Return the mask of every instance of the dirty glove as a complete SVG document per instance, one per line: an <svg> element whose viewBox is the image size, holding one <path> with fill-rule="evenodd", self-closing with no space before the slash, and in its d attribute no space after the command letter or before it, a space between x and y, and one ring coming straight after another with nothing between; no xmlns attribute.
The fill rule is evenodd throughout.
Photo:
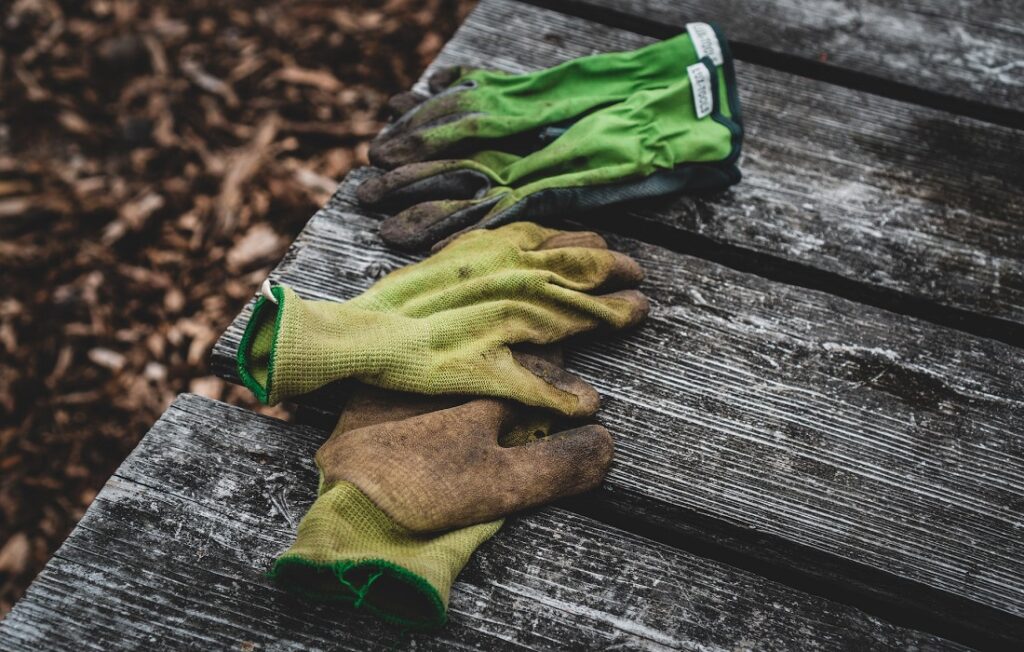
<svg viewBox="0 0 1024 652"><path fill-rule="evenodd" d="M320 479L317 498L298 526L296 541L274 563L269 575L287 589L315 599L340 601L368 611L383 619L401 626L424 628L441 626L445 622L451 585L475 549L499 530L503 521L498 520L440 534L425 536L414 534L397 525L353 484L343 481L326 481L322 453L353 430L451 407L465 399L457 397L430 397L364 387L355 391L331 436L316 456Z"/></svg>
<svg viewBox="0 0 1024 652"><path fill-rule="evenodd" d="M613 446L609 433L599 425L588 425L522 446L505 448L498 444L500 435L509 427L516 411L512 403L482 398L457 407L349 432L321 449L319 458L326 483L352 482L399 526L417 533L435 532L482 522L595 488L602 480L611 461Z"/></svg>
<svg viewBox="0 0 1024 652"><path fill-rule="evenodd" d="M258 299L238 350L238 369L241 379L263 402L270 403L308 392L338 379L351 378L379 387L426 394L465 394L503 398L579 416L594 414L600 402L595 391L578 378L538 358L509 348L524 343L549 344L598 327L624 328L638 323L648 313L647 297L635 290L594 293L637 286L644 273L630 257L606 249L604 241L597 234L562 232L527 223L517 223L491 231L476 231L458 238L432 257L387 275L361 295L343 303L304 300L283 285L268 289L273 300Z"/></svg>
<svg viewBox="0 0 1024 652"><path fill-rule="evenodd" d="M401 424L419 417L429 420L435 410L476 413L472 403L456 407L464 398L413 395L363 387L352 396L333 434L316 455L320 475L319 496L299 526L296 541L275 563L270 574L287 588L319 599L336 599L364 608L384 619L405 626L432 627L444 624L451 585L475 549L500 529L503 520L495 520L438 534L415 534L400 526L352 483L336 478L337 453L348 447L346 438L385 427L398 432ZM550 414L521 409L502 436L503 446L525 445L550 431ZM437 432L420 432L418 438L431 439ZM594 462L600 470L608 465L601 457ZM517 480L509 478L503 486L514 488ZM550 362L561 362L547 353ZM404 429L411 436L414 429Z"/></svg>
<svg viewBox="0 0 1024 652"><path fill-rule="evenodd" d="M365 181L356 191L362 204L387 210L412 206L381 223L380 236L391 245L408 249L422 248L462 229L495 226L523 219L535 220L575 214L622 201L681 193L720 190L739 181L740 175L735 164L740 151L742 128L734 119L733 90L718 87L715 69L708 58L692 66L682 82L660 89L639 91L627 100L586 115L546 147L524 156L496 151L482 151L464 159L413 163Z"/></svg>
<svg viewBox="0 0 1024 652"><path fill-rule="evenodd" d="M502 149L510 136L517 136L516 143L524 142L523 134L575 120L595 109L625 100L640 90L665 87L685 77L686 67L709 55L717 66L728 61L730 73L732 64L726 40L715 27L706 23L691 23L684 34L629 52L604 53L575 59L544 70L515 75L499 72L458 67L443 69L432 75L428 84L434 96L429 98L406 92L391 99L392 108L406 113L381 133L371 146L369 154L373 165L387 168L483 149Z"/></svg>

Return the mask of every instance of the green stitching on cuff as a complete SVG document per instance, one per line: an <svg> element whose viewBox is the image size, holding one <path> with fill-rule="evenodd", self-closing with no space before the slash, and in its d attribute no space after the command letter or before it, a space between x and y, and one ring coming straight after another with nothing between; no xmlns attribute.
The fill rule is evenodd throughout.
<svg viewBox="0 0 1024 652"><path fill-rule="evenodd" d="M284 289L280 286L273 286L271 291L278 301L276 306L266 298L261 296L253 307L253 311L240 342L236 357L238 375L244 386L251 390L260 402L264 404L270 404L271 389L273 381L275 361L285 300ZM267 368L267 379L265 388L259 383L249 370L250 362L250 350L257 333L262 325L262 315L267 303L271 304L271 309L276 308L274 319L271 344Z"/></svg>
<svg viewBox="0 0 1024 652"><path fill-rule="evenodd" d="M303 557L290 555L277 558L267 576L271 579L283 584L287 590L310 599L339 601L344 602L355 608L363 608L382 620L399 626L420 629L435 629L444 625L447 620L447 610L437 591L427 580L403 567L382 559L373 559L360 561L342 560L331 562L314 562ZM383 575L390 577L413 589L428 601L430 611L421 618L406 618L368 600L371 589ZM316 591L288 582L281 582L283 574L290 570L302 568L317 571L330 571L347 592ZM360 588L356 586L345 576L354 570L364 570L373 573Z"/></svg>

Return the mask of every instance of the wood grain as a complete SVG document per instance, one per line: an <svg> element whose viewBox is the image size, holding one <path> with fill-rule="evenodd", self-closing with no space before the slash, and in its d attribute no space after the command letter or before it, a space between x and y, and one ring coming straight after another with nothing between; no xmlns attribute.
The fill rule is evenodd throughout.
<svg viewBox="0 0 1024 652"><path fill-rule="evenodd" d="M989 124L740 62L737 74L747 133L741 167L745 179L724 194L708 198L685 198L640 208L633 204L589 215L590 223L693 253L725 246L730 263L744 267L745 258L760 256L751 264L771 274L772 258L807 268L799 271L811 283L816 273L849 281L858 299L906 311L920 303L925 317L947 324L952 309L994 317L989 336L1010 331L1009 338L1024 344L1024 132ZM483 0L431 67L462 64L521 72L596 52L630 49L649 43L651 38L508 0Z"/></svg>
<svg viewBox="0 0 1024 652"><path fill-rule="evenodd" d="M436 635L404 634L340 606L309 603L278 590L262 575L275 555L287 547L298 519L311 502L317 485L311 458L326 432L292 426L192 394L179 397L101 492L78 527L0 627L0 648L11 652L71 649L347 649L593 649L598 648L718 650L754 647L767 650L806 649L958 649L948 641L884 623L848 607L793 591L752 575L681 552L552 507L515 520L479 551L454 588L450 623Z"/></svg>
<svg viewBox="0 0 1024 652"><path fill-rule="evenodd" d="M603 498L608 509L628 513L664 528L686 528L687 519L707 517L768 539L798 561L800 548L856 565L827 573L847 573L840 581L853 587L874 568L878 585L857 590L888 592L896 603L940 611L942 620L1000 636L1020 636L1024 629L1024 443L1019 426L1024 420L1024 353L1012 347L801 288L787 286L629 239L611 238L613 245L637 258L649 273L643 288L654 304L650 320L630 336L578 342L568 366L596 386L604 398L601 420L616 436L617 454ZM360 213L352 192L366 170L354 173L310 223L272 276L306 297L339 300L356 295L383 274L413 259L386 249L375 235L376 220ZM213 363L218 372L232 378L236 348L248 308L215 345ZM339 400L326 393L320 400L328 409ZM815 573L809 553L803 569Z"/></svg>
<svg viewBox="0 0 1024 652"><path fill-rule="evenodd" d="M941 98L960 99L1005 109L1020 116L1024 93L1024 35L1021 4L1016 0L988 0L984 2L951 2L947 0L837 0L809 3L794 0L766 3L749 0L726 0L710 4L687 0L572 0L556 3L542 0L541 4L564 8L620 24L625 19L637 30L643 25L678 31L692 20L714 20L724 27L733 39L749 47L751 60L785 57L828 69L839 79L847 79L846 72L883 82L891 82L933 92Z"/></svg>

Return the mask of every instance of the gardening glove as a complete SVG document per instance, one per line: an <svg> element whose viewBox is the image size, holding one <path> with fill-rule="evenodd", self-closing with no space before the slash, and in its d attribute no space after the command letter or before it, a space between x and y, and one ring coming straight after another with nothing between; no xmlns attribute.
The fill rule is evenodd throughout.
<svg viewBox="0 0 1024 652"><path fill-rule="evenodd" d="M684 192L705 192L723 189L741 179L736 163L740 151L742 128L735 120L735 93L731 87L720 87L710 58L691 66L683 80L665 88L639 91L627 100L593 112L575 123L549 145L525 156L497 151L483 151L463 159L414 163L367 180L357 190L359 200L367 206L385 209L408 208L382 222L380 233L385 242L404 249L420 249L462 229L495 226L523 219L537 220L574 214L628 200L657 197Z"/></svg>
<svg viewBox="0 0 1024 652"><path fill-rule="evenodd" d="M597 234L555 231L530 223L516 223L499 229L472 232L458 238L426 260L392 272L361 295L343 303L303 300L287 287L274 285L255 305L238 351L238 371L243 382L266 404L311 391L337 379L352 378L378 387L425 394L466 394L509 399L575 416L593 415L600 403L596 392L582 380L537 357L509 348L523 343L550 344L598 327L625 328L642 321L648 310L647 297L632 288L644 277L639 265L629 257L609 250Z"/></svg>
<svg viewBox="0 0 1024 652"><path fill-rule="evenodd" d="M369 156L373 165L388 168L482 149L480 143L487 143L487 150L532 140L523 136L531 131L540 134L548 127L557 128L598 108L626 100L639 90L665 87L685 77L686 67L709 55L717 66L727 62L731 71L731 60L726 40L712 24L691 22L684 34L633 51L600 54L575 59L547 69L523 74L514 74L460 67L445 68L433 74L427 84L434 96L426 97L411 92L392 97L391 108L405 114L381 133L371 146Z"/></svg>
<svg viewBox="0 0 1024 652"><path fill-rule="evenodd" d="M526 445L506 448L499 445L499 438L516 414L512 403L491 399L479 399L448 409L352 431L321 449L319 458L326 483L351 482L396 524L411 532L430 533L483 522L591 489L601 482L611 461L613 448L611 436L599 425L584 426Z"/></svg>
<svg viewBox="0 0 1024 652"><path fill-rule="evenodd" d="M499 530L504 520L496 520L438 534L415 534L398 525L351 482L334 479L330 459L347 436L391 422L400 423L418 415L450 409L464 401L464 397L430 397L364 387L353 393L333 433L315 457L321 475L317 499L300 523L295 543L275 561L271 574L285 588L317 598L338 600L366 609L384 619L403 626L434 627L444 624L451 585L475 549ZM506 446L528 444L551 430L551 414L532 410L521 410L501 439ZM551 363L560 364L560 354L551 350L543 354ZM428 438L436 433L420 433Z"/></svg>

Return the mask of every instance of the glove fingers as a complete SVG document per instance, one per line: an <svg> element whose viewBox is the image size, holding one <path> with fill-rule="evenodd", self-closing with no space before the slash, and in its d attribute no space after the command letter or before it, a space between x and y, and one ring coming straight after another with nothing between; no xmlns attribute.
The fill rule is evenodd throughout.
<svg viewBox="0 0 1024 652"><path fill-rule="evenodd" d="M392 96L385 105L392 116L401 116L427 100L430 97L414 91L405 91Z"/></svg>
<svg viewBox="0 0 1024 652"><path fill-rule="evenodd" d="M385 242L398 248L412 251L424 249L430 245L463 228L477 223L483 219L491 208L501 200L501 194L483 199L430 201L418 204L384 220L381 224L380 235Z"/></svg>
<svg viewBox="0 0 1024 652"><path fill-rule="evenodd" d="M460 140L459 136L472 132L475 115L468 107L464 93L465 89L457 87L414 106L373 140L369 150L369 160L376 166L390 169L415 162L438 158L444 152L450 149ZM430 130L443 125L449 125L448 138L427 136ZM465 120L465 127L452 128L452 123Z"/></svg>
<svg viewBox="0 0 1024 652"><path fill-rule="evenodd" d="M400 420L426 413L454 407L464 400L460 396L446 395L425 395L384 389L371 386L360 385L349 398L333 432L332 438L351 430L390 421Z"/></svg>
<svg viewBox="0 0 1024 652"><path fill-rule="evenodd" d="M440 93L468 72L466 68L462 66L451 66L441 68L431 73L428 79L427 84L431 93L435 94Z"/></svg>
<svg viewBox="0 0 1024 652"><path fill-rule="evenodd" d="M366 180L357 188L357 198L363 205L391 210L400 210L422 202L449 199L454 200L475 198L492 186L491 178L481 171L469 167L465 161L444 161L413 163Z"/></svg>
<svg viewBox="0 0 1024 652"><path fill-rule="evenodd" d="M636 287L644 279L644 272L637 262L625 254L605 249L593 249L582 247L559 247L559 248L528 252L523 255L533 268L550 271L554 274L552 281L562 286L577 290L593 290L599 288L610 290Z"/></svg>
<svg viewBox="0 0 1024 652"><path fill-rule="evenodd" d="M608 249L607 243L602 236L594 232L572 231L560 232L541 243L537 250L554 249L562 247L584 247L594 249Z"/></svg>
<svg viewBox="0 0 1024 652"><path fill-rule="evenodd" d="M608 431L600 425L588 425L559 433L524 445L504 449L508 467L506 475L519 489L515 504L509 506L509 512L536 506L564 497L586 492L600 485L607 473L614 454L614 442Z"/></svg>
<svg viewBox="0 0 1024 652"><path fill-rule="evenodd" d="M596 390L583 379L542 358L518 351L510 351L511 359L517 371L518 379L539 390L538 398L544 400L544 405L573 416L583 417L593 415L600 407L600 398Z"/></svg>
<svg viewBox="0 0 1024 652"><path fill-rule="evenodd" d="M518 301L503 301L503 314L509 336L506 344L517 344L524 342L539 344L551 344L577 334L605 326L618 330L635 326L649 314L649 299L638 290L624 290L596 296L549 283L537 294Z"/></svg>
<svg viewBox="0 0 1024 652"><path fill-rule="evenodd" d="M491 399L477 399L461 404L450 411L459 425L460 436L481 438L490 441L495 441L504 427L515 414L513 405L507 401Z"/></svg>
<svg viewBox="0 0 1024 652"><path fill-rule="evenodd" d="M497 224L494 223L493 216L488 214L483 216L479 221L466 226L442 239L435 242L430 249L431 253L435 253L443 249L449 244L455 240L470 232L483 229L495 229L501 226L510 226L517 223L505 224L504 222ZM533 243L529 246L524 248L529 250L537 247L539 243Z"/></svg>
<svg viewBox="0 0 1024 652"><path fill-rule="evenodd" d="M436 243L431 249L431 253L436 253L453 243L457 241L465 243L476 241L480 238L485 238L492 241L497 240L511 244L524 251L535 250L545 242L563 233L568 233L545 227L533 222L519 221L486 230L478 228L474 224Z"/></svg>
<svg viewBox="0 0 1024 652"><path fill-rule="evenodd" d="M646 318L650 310L649 299L641 291L630 289L600 295L595 299L604 307L601 314L603 322L616 329L624 329L632 327L638 324Z"/></svg>

